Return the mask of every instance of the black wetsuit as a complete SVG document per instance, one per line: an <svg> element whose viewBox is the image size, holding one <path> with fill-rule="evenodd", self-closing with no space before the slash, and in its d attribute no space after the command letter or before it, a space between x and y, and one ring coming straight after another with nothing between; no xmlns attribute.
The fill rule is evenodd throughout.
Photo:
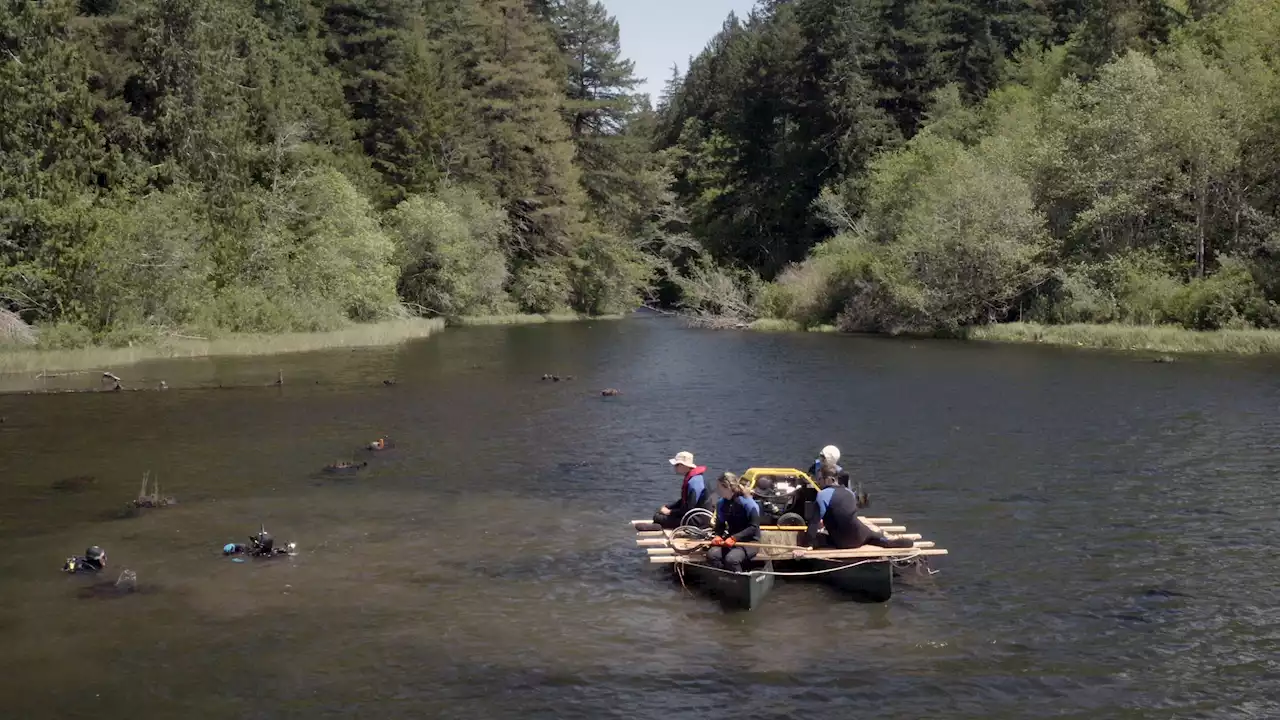
<svg viewBox="0 0 1280 720"><path fill-rule="evenodd" d="M907 548L915 546L913 541L904 539L890 539L870 528L857 517L858 502L855 494L848 487L833 485L820 491L814 505L804 543L808 547L814 547L819 537L819 527L826 526L828 545L841 549L852 549L868 545L886 548Z"/></svg>
<svg viewBox="0 0 1280 720"><path fill-rule="evenodd" d="M726 538L731 537L737 542L758 542L760 538L760 510L758 505L753 499L743 496L736 496L731 500L721 499L717 506L714 534L718 537ZM744 563L755 557L757 553L756 548L713 546L707 552L707 561L709 565L735 572L742 572Z"/></svg>

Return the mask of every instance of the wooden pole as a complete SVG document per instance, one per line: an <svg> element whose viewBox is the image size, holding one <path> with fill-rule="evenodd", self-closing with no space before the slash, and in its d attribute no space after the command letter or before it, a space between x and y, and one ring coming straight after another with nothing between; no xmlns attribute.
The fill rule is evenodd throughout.
<svg viewBox="0 0 1280 720"><path fill-rule="evenodd" d="M874 546L867 546L850 550L828 549L809 550L795 546L752 543L739 543L734 546L750 547L768 549L793 550L804 550L805 557L821 557L834 552L850 552L856 550L864 550L868 549L885 550ZM679 548L671 546L665 547L651 547L646 549L646 553L651 556L670 555L678 554L678 550L694 551L705 549L698 546ZM934 549L935 543L931 541L920 541L914 543L914 548L921 549ZM895 549L907 549L905 548L891 548Z"/></svg>
<svg viewBox="0 0 1280 720"><path fill-rule="evenodd" d="M949 554L946 549L923 548L919 549L890 549L872 548L866 549L861 548L854 550L806 553L804 559L827 560L845 560L878 559L889 560L903 558L926 556L941 556ZM701 562L702 558L696 555L656 555L648 557L648 562L652 564L669 564L690 561Z"/></svg>
<svg viewBox="0 0 1280 720"><path fill-rule="evenodd" d="M888 525L894 522L892 518L861 518L864 523L875 525ZM763 526L762 529L775 530L793 530L802 531L808 529L802 526ZM653 522L650 520L631 520L630 522L633 526L638 525L648 525ZM643 531L646 532L664 532L662 531Z"/></svg>

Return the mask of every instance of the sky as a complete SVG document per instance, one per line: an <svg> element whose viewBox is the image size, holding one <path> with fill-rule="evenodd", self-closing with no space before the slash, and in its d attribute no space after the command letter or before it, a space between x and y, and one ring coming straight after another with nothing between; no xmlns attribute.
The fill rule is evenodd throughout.
<svg viewBox="0 0 1280 720"><path fill-rule="evenodd" d="M636 91L649 93L653 104L657 105L664 84L670 78L672 65L677 64L682 75L687 70L690 57L698 54L718 31L731 10L745 20L756 0L603 0L603 4L619 23L622 55L635 62L635 75L646 80Z"/></svg>

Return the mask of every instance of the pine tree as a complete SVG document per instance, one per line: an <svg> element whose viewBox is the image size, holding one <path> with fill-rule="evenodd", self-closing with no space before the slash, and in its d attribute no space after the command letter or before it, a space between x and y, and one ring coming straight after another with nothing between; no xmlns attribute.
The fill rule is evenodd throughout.
<svg viewBox="0 0 1280 720"><path fill-rule="evenodd" d="M22 311L29 321L77 315L81 307L75 293L87 258L83 240L91 225L89 213L100 180L111 174L114 158L104 150L101 128L93 119L94 102L88 87L89 69L80 52L71 29L76 5L68 0L45 2L6 2L0 5L0 110L0 307Z"/></svg>
<svg viewBox="0 0 1280 720"><path fill-rule="evenodd" d="M577 170L572 163L574 152L569 130L560 113L563 95L560 82L552 75L559 57L545 27L523 0L464 0L455 16L449 47L464 68L463 83L465 110L483 144L482 159L468 170L468 180L485 185L506 204L513 223L513 255L524 260L568 252L578 231L582 209Z"/></svg>
<svg viewBox="0 0 1280 720"><path fill-rule="evenodd" d="M462 160L450 138L460 124L456 70L448 61L446 53L428 39L428 28L423 17L414 13L411 6L401 0L345 0L329 3L324 14L329 40L328 58L343 71L346 98L364 151L389 187L387 200L395 203L407 195L424 191L435 182L455 171Z"/></svg>
<svg viewBox="0 0 1280 720"><path fill-rule="evenodd" d="M644 110L633 91L640 81L634 74L634 63L621 58L618 25L601 3L594 0L557 0L550 5L550 15L566 70L564 111L576 148L576 162L582 173L582 185L596 218L618 231L632 232L647 214L660 191L653 183L661 182L653 172L654 160L649 150L647 134L633 132L632 123Z"/></svg>

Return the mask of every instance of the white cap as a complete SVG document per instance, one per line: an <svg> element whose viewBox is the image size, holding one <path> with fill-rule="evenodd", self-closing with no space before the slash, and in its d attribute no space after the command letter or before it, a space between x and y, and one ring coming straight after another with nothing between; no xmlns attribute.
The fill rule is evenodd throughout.
<svg viewBox="0 0 1280 720"><path fill-rule="evenodd" d="M670 459L669 461L671 465L682 465L691 468L695 467L692 453L685 451L680 451L675 457Z"/></svg>
<svg viewBox="0 0 1280 720"><path fill-rule="evenodd" d="M822 449L820 454L823 459L833 463L838 462L841 456L840 451L836 446L828 445Z"/></svg>

